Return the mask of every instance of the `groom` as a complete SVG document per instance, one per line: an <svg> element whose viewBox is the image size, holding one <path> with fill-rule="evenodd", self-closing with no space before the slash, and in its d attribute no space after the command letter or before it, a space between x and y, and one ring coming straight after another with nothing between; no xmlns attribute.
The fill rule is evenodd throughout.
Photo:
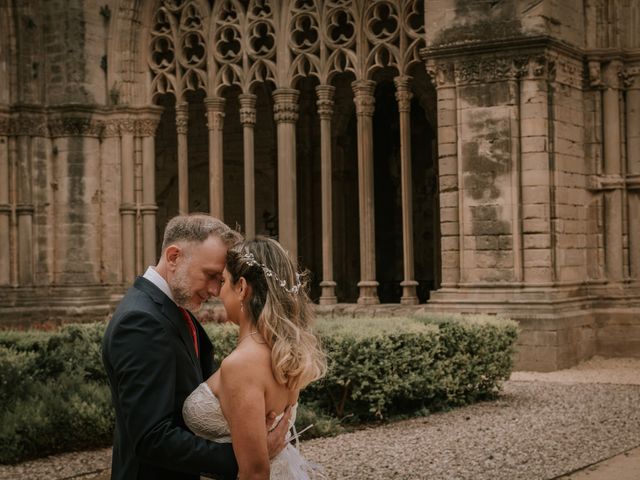
<svg viewBox="0 0 640 480"><path fill-rule="evenodd" d="M188 311L197 311L205 300L219 294L227 249L240 240L240 235L218 219L202 214L177 216L169 221L164 234L161 257L156 267L149 267L143 277L138 277L119 305L107 327L103 340L103 361L109 380L116 415L112 467L112 480L198 480L201 473L232 479L237 477L237 465L231 444L217 444L198 437L188 430L182 417L182 405L188 395L213 373L213 347L201 325ZM272 457L284 447L288 421L284 421L268 436L269 452ZM265 420L272 423L275 413Z"/></svg>

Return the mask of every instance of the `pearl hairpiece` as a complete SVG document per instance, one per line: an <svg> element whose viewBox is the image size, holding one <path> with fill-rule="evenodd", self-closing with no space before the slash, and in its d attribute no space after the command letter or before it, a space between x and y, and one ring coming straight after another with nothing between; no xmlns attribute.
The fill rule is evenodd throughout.
<svg viewBox="0 0 640 480"><path fill-rule="evenodd" d="M241 255L241 258L246 261L248 265L260 267L263 271L265 276L274 279L278 285L288 292L292 294L298 294L302 285L301 280L301 275L298 273L296 273L296 284L289 288L286 281L279 278L277 274L264 264L257 261L252 253L248 252Z"/></svg>

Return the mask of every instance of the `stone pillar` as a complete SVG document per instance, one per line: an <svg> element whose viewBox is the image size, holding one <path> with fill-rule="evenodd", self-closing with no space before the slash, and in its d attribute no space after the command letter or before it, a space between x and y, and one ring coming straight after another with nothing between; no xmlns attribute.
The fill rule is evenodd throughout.
<svg viewBox="0 0 640 480"><path fill-rule="evenodd" d="M458 170L457 97L452 64L430 61L427 65L427 70L437 91L437 113L438 123L437 127L440 216L441 250L442 279L441 288L447 288L457 287L460 281L461 255L462 257L460 210L461 206L458 179Z"/></svg>
<svg viewBox="0 0 640 480"><path fill-rule="evenodd" d="M9 149L10 120L8 114L0 116L0 245L4 246L0 250L0 286L5 286L11 284L11 250L10 231L11 209L10 198L9 194L10 188Z"/></svg>
<svg viewBox="0 0 640 480"><path fill-rule="evenodd" d="M108 284L124 283L123 268L124 263L123 258L127 251L124 247L123 230L125 225L123 212L119 210L122 206L122 151L120 135L120 125L121 121L116 113L105 121L101 144L101 165L102 169L101 182L102 193L101 198L101 220L100 229L103 246L101 260L101 282Z"/></svg>
<svg viewBox="0 0 640 480"><path fill-rule="evenodd" d="M628 199L629 227L630 276L636 281L640 281L640 223L636 220L640 218L640 81L638 77L640 73L640 66L627 72L625 113L626 117L626 132L627 166L629 195Z"/></svg>
<svg viewBox="0 0 640 480"><path fill-rule="evenodd" d="M178 152L178 206L179 214L187 214L189 210L189 196L188 163L188 102L178 102L176 105L176 121Z"/></svg>
<svg viewBox="0 0 640 480"><path fill-rule="evenodd" d="M410 119L412 94L410 84L410 76L399 76L394 79L400 119L400 141L401 175L402 214L403 232L403 247L404 279L401 283L403 290L401 304L418 304L416 289L418 283L414 279L414 269L412 191L411 142L411 126Z"/></svg>
<svg viewBox="0 0 640 480"><path fill-rule="evenodd" d="M54 206L54 228L52 232L55 236L53 267L54 283L61 285L72 285L87 288L98 283L100 279L102 238L100 233L100 201L101 191L100 138L104 125L95 119L95 112L92 108L62 106L58 108L52 107L53 112L49 117L49 128L51 137L55 139L54 158L55 172L52 177L55 183ZM128 129L132 146L134 128L132 121ZM135 226L132 222L130 232L134 232ZM133 172L129 180L133 186ZM133 151L130 156L133 163ZM135 220L135 211L131 218Z"/></svg>
<svg viewBox="0 0 640 480"><path fill-rule="evenodd" d="M319 301L320 305L335 304L337 300L335 293L336 283L333 279L333 239L332 216L332 175L331 126L334 103L333 99L335 88L329 85L320 85L316 87L318 113L320 118L321 152L321 191L322 213L322 241L323 275L320 284L322 291Z"/></svg>
<svg viewBox="0 0 640 480"><path fill-rule="evenodd" d="M620 83L621 63L614 59L604 69L603 113L604 173L610 180L621 179L622 169L621 145L620 106ZM623 278L623 193L621 188L615 187L605 192L605 256L607 279L611 282L621 282ZM614 184L620 183L614 180Z"/></svg>
<svg viewBox="0 0 640 480"><path fill-rule="evenodd" d="M133 120L127 119L120 122L121 144L121 203L120 207L122 235L123 277L123 281L128 284L133 282L136 274L135 247L136 218L135 187L134 181L135 177L135 125Z"/></svg>
<svg viewBox="0 0 640 480"><path fill-rule="evenodd" d="M220 97L207 97L205 100L207 110L209 135L209 187L210 209L211 215L223 221L224 213L224 192L223 169L223 136L225 99Z"/></svg>
<svg viewBox="0 0 640 480"><path fill-rule="evenodd" d="M140 208L142 216L142 226L143 232L142 249L143 251L142 256L144 268L157 263L156 244L156 216L158 208L156 203L155 180L155 133L159 122L159 118L146 118L138 121L138 132L142 139L142 204Z"/></svg>
<svg viewBox="0 0 640 480"><path fill-rule="evenodd" d="M298 101L299 93L296 89L280 88L273 91L274 105L274 117L277 127L278 165L278 221L279 241L294 259L297 259L297 196L296 147L296 122L298 118Z"/></svg>
<svg viewBox="0 0 640 480"><path fill-rule="evenodd" d="M529 59L526 71L522 75L517 87L514 80L510 88L517 93L516 97L518 113L514 121L520 124L512 127L513 160L511 194L513 225L514 280L530 285L552 285L557 279L556 245L558 244L555 228L555 172L555 149L554 138L549 138L549 126L554 124L553 116L555 105L554 89L547 75L548 60L543 57L535 57Z"/></svg>
<svg viewBox="0 0 640 480"><path fill-rule="evenodd" d="M360 290L358 304L375 304L379 303L377 288L379 284L376 280L375 247L374 179L373 162L373 138L372 119L375 108L375 100L374 96L375 82L368 80L359 80L352 83L357 118L358 166L359 198L360 252L361 279L358 285Z"/></svg>
<svg viewBox="0 0 640 480"><path fill-rule="evenodd" d="M32 175L31 140L28 135L29 130L23 127L18 131L17 144L17 181L16 185L17 197L16 209L18 232L18 282L20 286L26 286L33 283L33 217L34 213Z"/></svg>
<svg viewBox="0 0 640 480"><path fill-rule="evenodd" d="M255 223L255 198L254 137L254 129L256 122L256 95L252 94L239 94L240 110L240 121L243 127L243 144L244 166L244 192L245 214L244 218L245 222L245 236L250 239L255 237L256 232Z"/></svg>

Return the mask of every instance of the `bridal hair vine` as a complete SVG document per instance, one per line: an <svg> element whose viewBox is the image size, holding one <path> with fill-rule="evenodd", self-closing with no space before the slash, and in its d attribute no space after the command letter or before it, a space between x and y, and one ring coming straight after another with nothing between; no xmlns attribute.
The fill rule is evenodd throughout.
<svg viewBox="0 0 640 480"><path fill-rule="evenodd" d="M292 294L298 294L302 285L301 280L301 275L298 273L296 273L296 284L290 287L287 286L287 282L279 278L277 274L264 264L257 261L252 253L248 252L242 254L241 258L246 261L247 264L251 266L257 266L261 268L265 276L269 277L274 279L278 285L288 292Z"/></svg>

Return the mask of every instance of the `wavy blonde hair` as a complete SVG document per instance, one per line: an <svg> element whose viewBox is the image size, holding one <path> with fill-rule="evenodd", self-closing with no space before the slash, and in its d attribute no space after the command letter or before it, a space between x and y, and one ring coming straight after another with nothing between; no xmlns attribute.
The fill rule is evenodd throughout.
<svg viewBox="0 0 640 480"><path fill-rule="evenodd" d="M305 274L298 274L296 262L292 259L279 243L267 237L258 237L253 240L246 240L236 245L228 251L226 267L234 284L243 276L251 287L252 295L249 301L249 310L256 329L263 337L271 350L271 366L276 381L290 389L301 389L310 383L322 377L326 372L326 357L317 338L311 330L314 314L313 306L308 296L304 280ZM296 293L292 293L292 287L298 285L298 278L301 283Z"/></svg>

